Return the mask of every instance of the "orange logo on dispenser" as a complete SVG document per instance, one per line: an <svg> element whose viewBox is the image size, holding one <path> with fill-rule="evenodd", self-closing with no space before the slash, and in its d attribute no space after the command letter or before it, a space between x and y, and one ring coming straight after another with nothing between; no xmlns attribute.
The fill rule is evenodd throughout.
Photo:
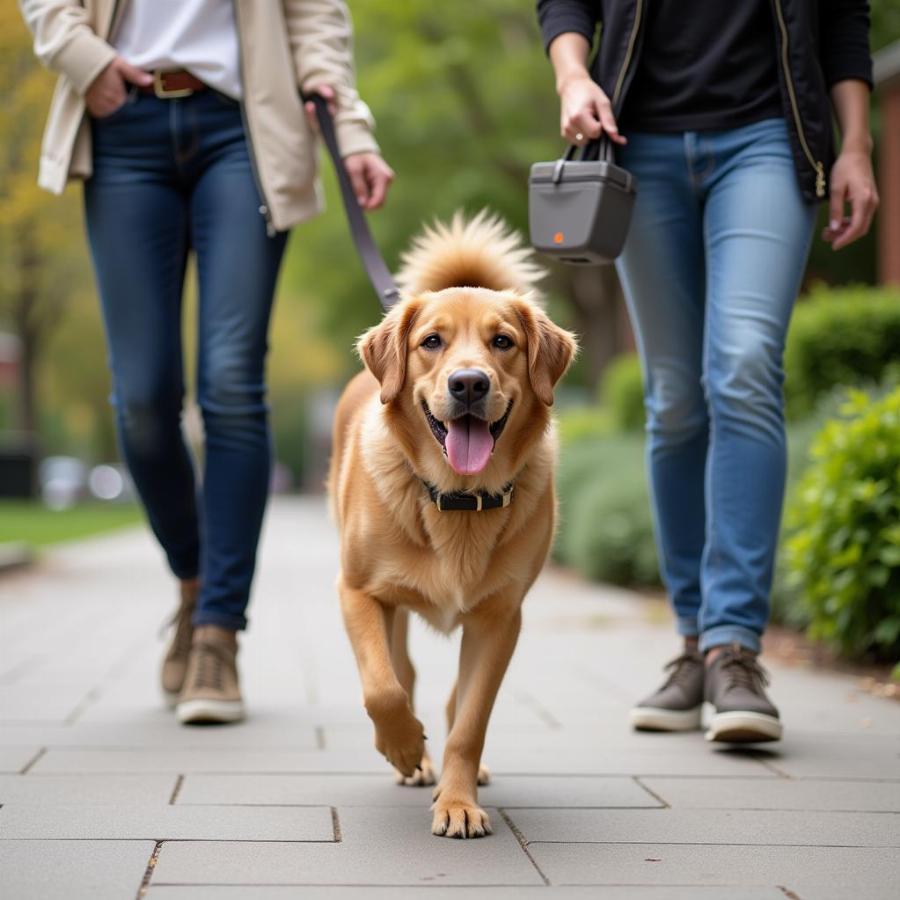
<svg viewBox="0 0 900 900"><path fill-rule="evenodd" d="M559 244L563 243L564 239L564 233L560 231L553 234L553 240L555 244Z"/></svg>

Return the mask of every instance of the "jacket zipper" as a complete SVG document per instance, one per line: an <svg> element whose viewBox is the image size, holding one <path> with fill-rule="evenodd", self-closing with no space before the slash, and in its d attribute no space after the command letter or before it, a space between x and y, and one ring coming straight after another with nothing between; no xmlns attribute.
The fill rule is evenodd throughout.
<svg viewBox="0 0 900 900"><path fill-rule="evenodd" d="M774 0L774 4L779 27L782 36L781 59L796 129L802 149L809 163L816 173L815 190L816 196L820 198L825 197L825 177L824 166L821 161L816 161L807 142L800 115L789 65L789 45L787 29L783 15L781 0Z"/></svg>
<svg viewBox="0 0 900 900"><path fill-rule="evenodd" d="M241 36L239 5L238 0L234 0L235 24L237 33L239 54L239 67L241 75L241 98L239 104L251 166L251 170L262 202L258 212L265 218L267 236L271 238L277 233L271 218L271 209L264 190L257 163L247 114L245 106L245 99L247 91L247 81L244 66L244 55Z"/></svg>
<svg viewBox="0 0 900 900"><path fill-rule="evenodd" d="M633 56L641 23L643 10L643 0L637 0L637 4L635 17L630 35L625 58L615 85L612 100L612 106L615 111L623 87L625 78Z"/></svg>

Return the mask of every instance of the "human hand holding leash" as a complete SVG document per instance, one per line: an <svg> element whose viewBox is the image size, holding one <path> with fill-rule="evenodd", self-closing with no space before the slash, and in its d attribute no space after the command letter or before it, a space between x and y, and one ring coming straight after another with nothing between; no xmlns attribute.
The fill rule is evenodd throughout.
<svg viewBox="0 0 900 900"><path fill-rule="evenodd" d="M395 176L391 168L379 154L371 152L359 152L344 157L344 165L350 178L357 200L363 209L372 210L380 208L384 203L389 188ZM329 113L333 116L337 113L337 100L335 91L331 86L322 84L310 87L306 93L316 93L327 101ZM306 101L304 106L307 117L314 128L318 128L315 105L312 101Z"/></svg>
<svg viewBox="0 0 900 900"><path fill-rule="evenodd" d="M115 57L101 72L90 85L85 94L85 101L89 114L96 119L111 115L126 102L129 84L145 87L154 83L152 75L130 64L120 57Z"/></svg>

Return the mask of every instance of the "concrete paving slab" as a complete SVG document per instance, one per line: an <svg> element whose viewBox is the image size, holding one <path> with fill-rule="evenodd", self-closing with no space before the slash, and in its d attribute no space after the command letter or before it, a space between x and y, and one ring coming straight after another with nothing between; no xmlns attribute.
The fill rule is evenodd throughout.
<svg viewBox="0 0 900 900"><path fill-rule="evenodd" d="M177 796L177 804L317 805L348 806L428 806L432 800L430 788L401 787L394 784L392 776L386 773L382 775L215 775L193 774L186 776ZM530 776L497 776L490 785L479 788L480 803L496 807L569 807L624 808L658 807L663 805L633 779L560 776L552 777Z"/></svg>
<svg viewBox="0 0 900 900"><path fill-rule="evenodd" d="M40 774L59 773L221 772L249 773L278 772L334 772L385 773L385 760L373 752L341 752L232 749L200 750L195 748L179 750L157 749L51 749L34 766L33 771Z"/></svg>
<svg viewBox="0 0 900 900"><path fill-rule="evenodd" d="M11 722L64 722L77 709L84 699L87 692L87 688L67 682L44 684L22 685L0 685L0 723Z"/></svg>
<svg viewBox="0 0 900 900"><path fill-rule="evenodd" d="M716 750L700 734L641 735L628 730L627 711L638 695L658 684L662 664L678 652L678 642L660 604L547 570L525 604L523 634L500 694L487 739L486 759L496 781L480 793L485 807L502 806L531 833L592 840L588 843L533 842L524 849L495 809L496 836L483 841L453 842L430 836L429 791L393 787L389 768L373 749L371 727L362 709L359 681L335 597L336 543L321 500L276 500L266 520L248 632L242 639L240 661L250 718L237 728L181 729L158 697L159 625L172 612L176 593L151 539L140 529L51 552L34 571L0 580L0 697L19 718L0 721L0 744L14 773L32 760L27 776L0 775L0 830L12 825L76 836L82 840L6 842L46 850L49 889L12 893L0 881L0 895L25 900L79 896L58 858L87 860L80 871L109 871L115 897L135 898L156 837L166 838L150 896L262 897L310 896L309 880L327 882L314 890L324 898L429 897L556 895L555 884L582 883L581 895L623 898L768 898L781 887L803 900L873 898L895 893L898 773L900 704L865 694L854 679L838 673L772 664L773 694L785 718L787 738L780 747L752 753ZM445 739L443 704L458 661L458 637L438 639L417 619L411 626L411 651L418 673L415 698L436 759ZM312 805L329 826L331 806L339 809L341 843L290 841L283 837ZM140 847L127 890L91 848ZM872 842L872 847L807 846L836 839ZM88 836L124 830L134 841L95 841ZM805 843L795 847L756 844L761 835ZM737 844L670 844L671 840L726 838ZM264 840L179 840L211 834ZM663 810L639 780L668 800L672 808ZM87 877L91 898L104 896ZM740 814L741 826L722 824ZM692 805L700 794L709 808Z"/></svg>
<svg viewBox="0 0 900 900"><path fill-rule="evenodd" d="M767 844L848 847L900 847L900 813L855 813L766 810L609 810L561 809L527 810L509 810L512 821L527 842L565 842L708 844Z"/></svg>
<svg viewBox="0 0 900 900"><path fill-rule="evenodd" d="M217 750L266 749L301 751L318 749L320 745L315 723L298 721L298 717L285 715L261 721L255 710L249 721L224 728L198 726L190 728L178 724L172 711L161 708L152 712L144 708L132 709L129 716L123 716L121 721L79 721L71 725L43 724L4 724L0 729L0 749L15 743L61 748L143 749L148 748Z"/></svg>
<svg viewBox="0 0 900 900"><path fill-rule="evenodd" d="M575 775L636 776L660 775L771 778L777 776L759 757L746 752L712 752L707 744L698 741L693 753L667 752L665 744L661 742L658 749L623 750L593 746L571 741L561 734L555 747L531 745L524 741L518 746L494 747L485 755L489 766L498 773L526 775L547 775L562 773Z"/></svg>
<svg viewBox="0 0 900 900"><path fill-rule="evenodd" d="M464 841L437 838L430 834L430 815L427 810L342 808L338 810L342 841L336 844L239 842L165 842L153 875L152 884L232 884L255 885L287 884L402 885L434 886L443 885L539 885L544 882L496 810L491 818L495 833L488 839Z"/></svg>
<svg viewBox="0 0 900 900"><path fill-rule="evenodd" d="M151 841L89 841L0 840L0 896L13 900L123 900L137 896L155 844Z"/></svg>
<svg viewBox="0 0 900 900"><path fill-rule="evenodd" d="M783 894L807 900L846 900L851 897L872 900L896 900L896 889L900 875L900 858L879 848L865 848L693 845L643 843L637 844L580 844L532 843L528 850L544 874L555 884L601 885L605 884L720 885L724 896L730 897L731 886L767 886L772 884L784 888Z"/></svg>
<svg viewBox="0 0 900 900"><path fill-rule="evenodd" d="M0 747L0 772L7 773L19 773L34 760L42 748L39 746L7 746L5 747Z"/></svg>
<svg viewBox="0 0 900 900"><path fill-rule="evenodd" d="M773 780L747 779L708 779L648 778L641 781L655 794L675 809L720 809L824 811L855 812L900 812L900 782L777 779Z"/></svg>
<svg viewBox="0 0 900 900"><path fill-rule="evenodd" d="M64 840L77 839L135 840L139 839L196 841L201 840L232 841L334 841L334 831L331 810L326 807L233 807L106 805L19 805L12 803L2 809L3 838Z"/></svg>
<svg viewBox="0 0 900 900"><path fill-rule="evenodd" d="M806 735L794 736L788 734L784 741L767 753L766 760L778 771L792 777L803 778L807 777L845 779L900 780L900 739L889 737L831 737L824 741L821 736Z"/></svg>
<svg viewBox="0 0 900 900"><path fill-rule="evenodd" d="M443 888L439 887L309 886L253 886L253 900L423 900L483 900L486 896L490 900L722 900L722 887L652 885L648 886L602 886L580 887L571 886L463 887ZM145 896L151 900L247 900L247 888L243 886L176 886L160 885L151 887ZM776 887L749 887L731 886L728 891L728 900L785 900L785 894Z"/></svg>
<svg viewBox="0 0 900 900"><path fill-rule="evenodd" d="M133 804L140 807L166 805L172 796L179 779L174 775L37 775L29 773L28 775L0 775L0 805L34 806L73 805Z"/></svg>

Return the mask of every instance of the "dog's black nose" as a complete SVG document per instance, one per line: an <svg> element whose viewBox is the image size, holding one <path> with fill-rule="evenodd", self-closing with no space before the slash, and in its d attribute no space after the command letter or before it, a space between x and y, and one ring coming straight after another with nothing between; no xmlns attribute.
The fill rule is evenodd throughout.
<svg viewBox="0 0 900 900"><path fill-rule="evenodd" d="M453 398L469 406L485 397L490 387L489 377L483 371L475 369L461 369L452 373L448 379L448 390Z"/></svg>

